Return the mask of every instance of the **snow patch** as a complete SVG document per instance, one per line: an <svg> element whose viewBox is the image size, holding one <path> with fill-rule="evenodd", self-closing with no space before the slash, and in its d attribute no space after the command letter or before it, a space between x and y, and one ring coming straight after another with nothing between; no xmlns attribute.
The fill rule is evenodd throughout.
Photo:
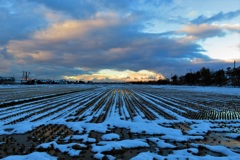
<svg viewBox="0 0 240 160"><path fill-rule="evenodd" d="M106 134L101 137L102 140L107 140L105 141L114 140L120 139L120 136L118 134L112 133L108 133L110 134Z"/></svg>
<svg viewBox="0 0 240 160"><path fill-rule="evenodd" d="M3 158L3 160L57 160L57 157L50 156L50 155L44 152L33 152L33 153L26 155L14 155Z"/></svg>
<svg viewBox="0 0 240 160"><path fill-rule="evenodd" d="M134 140L130 140L114 141L102 141L97 144L99 145L93 144L92 147L92 151L95 152L99 152L101 153L105 151L120 150L123 148L132 148L145 147L149 147L148 143L144 142L141 140L136 139Z"/></svg>

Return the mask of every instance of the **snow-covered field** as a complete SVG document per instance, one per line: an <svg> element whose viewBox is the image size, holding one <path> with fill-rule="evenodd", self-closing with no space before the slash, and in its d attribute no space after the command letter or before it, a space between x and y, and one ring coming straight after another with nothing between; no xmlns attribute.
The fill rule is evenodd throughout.
<svg viewBox="0 0 240 160"><path fill-rule="evenodd" d="M183 86L171 86L127 85L68 85L0 86L0 158L7 159L55 159L59 158L66 159L138 159L231 159L233 160L240 159L240 88L201 87Z"/></svg>

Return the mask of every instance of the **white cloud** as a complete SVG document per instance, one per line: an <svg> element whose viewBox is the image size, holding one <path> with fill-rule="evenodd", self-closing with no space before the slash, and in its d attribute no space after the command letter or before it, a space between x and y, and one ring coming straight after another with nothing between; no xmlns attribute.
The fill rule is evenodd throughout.
<svg viewBox="0 0 240 160"><path fill-rule="evenodd" d="M240 52L238 46L240 42L240 38L239 40L240 35L237 33L233 33L228 35L223 38L217 37L210 38L205 41L198 42L203 46L203 48L207 51L203 54L205 54L211 57L211 58L225 60L232 60L236 59L240 60Z"/></svg>

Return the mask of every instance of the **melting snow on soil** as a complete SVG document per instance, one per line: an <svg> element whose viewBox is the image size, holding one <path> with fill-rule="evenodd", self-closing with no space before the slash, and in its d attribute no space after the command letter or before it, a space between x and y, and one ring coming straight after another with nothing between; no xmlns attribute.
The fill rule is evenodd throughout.
<svg viewBox="0 0 240 160"><path fill-rule="evenodd" d="M60 158L67 159L130 159L134 160L149 159L230 159L235 160L240 158L240 88L198 87L184 86L155 86L115 85L65 85L19 86L15 85L13 86L0 86L0 158L7 160L18 159L56 159Z"/></svg>

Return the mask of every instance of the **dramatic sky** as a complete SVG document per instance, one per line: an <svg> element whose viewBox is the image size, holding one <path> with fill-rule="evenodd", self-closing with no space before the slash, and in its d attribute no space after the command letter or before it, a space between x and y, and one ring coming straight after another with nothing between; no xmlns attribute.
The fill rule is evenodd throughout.
<svg viewBox="0 0 240 160"><path fill-rule="evenodd" d="M169 78L174 74L182 75L187 72L199 70L203 66L208 67L215 70L233 66L233 60L237 60L237 65L240 66L240 0L0 0L0 76L13 76L20 78L23 70L31 72L30 78L47 79L65 79L103 81L155 80L164 77Z"/></svg>

